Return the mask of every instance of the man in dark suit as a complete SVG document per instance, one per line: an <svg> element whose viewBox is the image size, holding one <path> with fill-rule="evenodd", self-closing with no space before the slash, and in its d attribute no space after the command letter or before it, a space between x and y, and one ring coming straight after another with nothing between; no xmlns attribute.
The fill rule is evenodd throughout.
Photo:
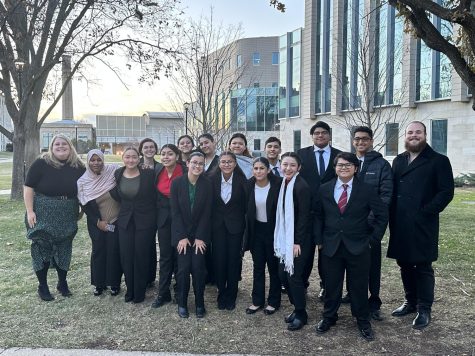
<svg viewBox="0 0 475 356"><path fill-rule="evenodd" d="M312 192L313 201L312 206L314 211L316 199L320 185L331 180L335 177L335 170L333 164L334 159L340 151L334 148L329 144L331 139L331 129L329 125L322 121L318 121L311 127L310 132L314 145L300 149L297 153L301 159L302 163L302 167L299 175L307 182ZM306 288L309 284L309 278L313 268L315 251L315 245L310 252L306 265L303 278ZM321 271L321 263L319 257L318 262L318 272L321 280L320 285L321 289L319 295L320 300L323 300L324 291L323 284L323 275Z"/></svg>
<svg viewBox="0 0 475 356"><path fill-rule="evenodd" d="M352 315L356 317L359 330L364 339L369 341L374 339L370 321L369 306L367 295L370 260L370 240L380 240L384 233L388 220L388 209L372 186L358 180L355 176L358 169L359 161L353 153L343 152L336 156L335 161L336 173L338 177L320 186L316 208L314 227L315 243L321 250L322 269L324 274L324 289L325 287L323 318L318 324L316 328L317 333L325 333L335 324L338 318L338 310L340 305L345 271L347 276L349 291L351 295L351 307ZM372 225L368 223L368 218L371 213L374 218Z"/></svg>
<svg viewBox="0 0 475 356"><path fill-rule="evenodd" d="M357 175L358 179L374 187L377 191L381 199L389 209L393 186L392 173L390 164L383 157L380 153L373 150L373 132L369 127L361 126L353 129L353 144L359 163L359 167ZM381 239L370 240L371 252L371 261L369 279L369 289L370 295L369 300L370 314L372 319L380 321L382 320L380 309L382 302L380 298L381 270ZM342 302L350 302L350 294L348 293L342 300ZM373 222L373 217L370 213L369 222L371 226Z"/></svg>
<svg viewBox="0 0 475 356"><path fill-rule="evenodd" d="M453 198L454 190L454 184L452 168L448 158L434 151L426 142L426 127L422 122L414 121L407 126L405 133L405 144L406 152L398 155L393 161L394 187L390 210L390 236L387 257L395 259L400 267L401 276L405 293L405 301L403 305L392 312L392 316L403 316L418 311L417 315L413 322L413 328L422 329L429 325L431 318L431 309L434 299L435 280L431 262L438 260L439 213L443 211Z"/></svg>
<svg viewBox="0 0 475 356"><path fill-rule="evenodd" d="M283 177L282 168L281 170L279 157L282 151L281 146L281 142L279 138L271 136L265 142L265 156L269 161L271 172L275 175L279 177Z"/></svg>

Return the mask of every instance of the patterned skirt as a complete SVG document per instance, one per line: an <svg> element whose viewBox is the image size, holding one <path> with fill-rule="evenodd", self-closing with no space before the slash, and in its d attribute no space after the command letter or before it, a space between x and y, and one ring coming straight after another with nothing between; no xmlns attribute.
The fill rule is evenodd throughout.
<svg viewBox="0 0 475 356"><path fill-rule="evenodd" d="M36 215L37 222L33 228L29 228L25 214L25 223L27 230L27 238L31 240L31 253L34 272L44 269L44 263L50 263L65 271L69 270L72 252L72 241L77 232L78 228L77 222L79 209L79 204L77 198L67 199L63 199L56 197L50 197L38 194L34 195L33 209Z"/></svg>

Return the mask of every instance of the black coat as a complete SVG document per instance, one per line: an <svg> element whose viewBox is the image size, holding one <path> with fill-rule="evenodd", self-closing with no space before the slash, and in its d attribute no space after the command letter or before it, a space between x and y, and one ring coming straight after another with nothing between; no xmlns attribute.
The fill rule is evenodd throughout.
<svg viewBox="0 0 475 356"><path fill-rule="evenodd" d="M454 192L454 184L452 168L448 158L434 151L429 145L408 165L408 152L400 154L394 159L392 168L394 179L394 185L393 196L390 208L390 218L389 222L390 236L387 257L409 263L431 262L437 260L438 256L439 213L443 211L453 198Z"/></svg>
<svg viewBox="0 0 475 356"><path fill-rule="evenodd" d="M196 183L195 198L192 210L191 207L189 192L189 181L187 175L185 175L176 179L172 182L170 199L172 223L171 229L172 235L172 245L177 246L179 241L185 237L191 240L198 239L203 240L207 245L210 241L210 236L212 193L212 187L210 181L202 175L198 179Z"/></svg>
<svg viewBox="0 0 475 356"><path fill-rule="evenodd" d="M208 169L203 173L207 176L209 176L213 174L218 166L219 166L219 156L217 155L215 155L213 159L208 167Z"/></svg>
<svg viewBox="0 0 475 356"><path fill-rule="evenodd" d="M301 158L302 164L299 176L303 178L306 181L310 188L314 199L314 203L316 202L316 198L321 184L328 182L336 176L335 170L333 162L337 154L341 152L341 151L330 146L331 150L329 163L325 172L324 176L320 178L316 161L314 145L298 150L297 154ZM315 207L315 204L312 206Z"/></svg>
<svg viewBox="0 0 475 356"><path fill-rule="evenodd" d="M384 159L380 153L375 151L370 151L364 155L364 163L361 172L358 172L357 176L359 180L376 188L381 199L387 206L389 206L391 199L393 187L393 180L391 167L388 161Z"/></svg>
<svg viewBox="0 0 475 356"><path fill-rule="evenodd" d="M171 216L170 207L170 198L165 196L157 190L157 228L163 227ZM157 187L158 182L158 178L160 174L165 167L160 163L155 164L155 187ZM187 175L187 168L185 162L176 162L182 167L183 175Z"/></svg>
<svg viewBox="0 0 475 356"><path fill-rule="evenodd" d="M115 171L115 178L117 185L110 193L115 200L120 201L121 205L118 217L117 224L120 228L126 229L131 219L133 219L137 230L154 228L156 225L156 188L154 184L154 170L150 169L143 169L139 168L140 174L140 185L138 193L133 199L129 199L124 196L120 190L120 182L126 167L121 167Z"/></svg>
<svg viewBox="0 0 475 356"><path fill-rule="evenodd" d="M314 228L315 244L319 245L323 245L322 253L331 258L336 252L341 242L347 249L352 255L359 255L369 247L370 239L380 241L384 234L388 221L388 212L387 205L382 202L375 189L371 186L360 181L356 177L353 179L352 190L345 210L342 215L334 197L334 189L338 178L324 184L320 187L317 204L314 223ZM368 220L370 212L375 216L371 226Z"/></svg>
<svg viewBox="0 0 475 356"><path fill-rule="evenodd" d="M255 187L256 181L254 177L251 177L248 181L248 185L247 189L249 194L246 217L246 229L244 237L244 250L249 250L253 243L255 232L256 211L255 196ZM273 230L275 227L277 204L280 189L282 181L282 178L270 173L269 176L270 187L266 201L266 208L267 222Z"/></svg>
<svg viewBox="0 0 475 356"><path fill-rule="evenodd" d="M218 229L220 226L225 225L230 234L243 234L246 226L245 220L245 216L247 208L247 180L244 175L234 172L232 179L232 192L231 197L227 204L224 203L221 197L221 185L222 175L220 170L218 168L210 178L212 182L213 190L213 196L212 225L213 229Z"/></svg>

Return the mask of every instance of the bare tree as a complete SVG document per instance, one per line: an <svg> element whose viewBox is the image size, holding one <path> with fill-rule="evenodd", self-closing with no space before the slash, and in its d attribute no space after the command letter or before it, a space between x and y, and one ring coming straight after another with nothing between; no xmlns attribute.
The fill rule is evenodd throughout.
<svg viewBox="0 0 475 356"><path fill-rule="evenodd" d="M240 25L235 26L231 25L225 26L221 23L216 23L212 8L209 17L202 16L196 21L190 19L188 25L184 30L183 36L185 40L184 52L180 59L180 66L172 78L173 94L171 98L176 111L183 111L183 103L190 103L188 111L188 121L187 132L196 137L205 132L214 134L219 145L227 138L231 125L229 103L233 90L241 85L245 87L254 81L246 75L247 61L239 57L237 51L237 40L241 37L243 32ZM246 100L246 96L239 96L240 105ZM242 83L245 79L246 83Z"/></svg>
<svg viewBox="0 0 475 356"><path fill-rule="evenodd" d="M11 198L16 199L22 197L23 171L23 163L28 167L39 153L39 129L60 99L67 85L76 72L89 61L96 59L107 65L115 55L126 55L130 65L137 63L142 75L139 79L149 82L158 79L160 71L164 71L166 76L172 68L172 58L178 45L173 32L180 27L177 17L179 12L176 8L176 1L111 0L6 0L0 2L0 90L4 95L8 112L12 119L14 127L13 133L0 125L0 131L13 142L14 148ZM60 64L62 56L66 54L71 56L73 64L71 74L56 93L43 115L39 115L43 97L48 91L47 84L53 69Z"/></svg>

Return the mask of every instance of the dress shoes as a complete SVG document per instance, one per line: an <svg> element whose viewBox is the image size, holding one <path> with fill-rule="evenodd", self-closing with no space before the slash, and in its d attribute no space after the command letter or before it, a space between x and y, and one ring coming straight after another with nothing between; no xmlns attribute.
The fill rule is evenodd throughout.
<svg viewBox="0 0 475 356"><path fill-rule="evenodd" d="M152 304L151 307L154 308L158 308L170 302L171 302L171 296L161 296L159 295Z"/></svg>
<svg viewBox="0 0 475 356"><path fill-rule="evenodd" d="M380 310L373 310L375 311L370 311L370 315L371 319L378 321L382 321L383 320L383 316L382 318Z"/></svg>
<svg viewBox="0 0 475 356"><path fill-rule="evenodd" d="M284 319L285 323L292 323L296 317L296 316L295 312L292 312L292 313L285 317Z"/></svg>
<svg viewBox="0 0 475 356"><path fill-rule="evenodd" d="M348 293L341 299L341 303L343 304L347 304L351 303L351 299L349 293Z"/></svg>
<svg viewBox="0 0 475 356"><path fill-rule="evenodd" d="M279 308L269 309L269 306L267 307L263 310L264 314L268 316L274 314L278 309Z"/></svg>
<svg viewBox="0 0 475 356"><path fill-rule="evenodd" d="M111 287L110 291L110 295L113 296L117 296L120 292L120 287Z"/></svg>
<svg viewBox="0 0 475 356"><path fill-rule="evenodd" d="M94 288L93 295L95 296L99 296L103 294L104 288L100 287L95 286L97 287Z"/></svg>
<svg viewBox="0 0 475 356"><path fill-rule="evenodd" d="M250 307L246 308L246 314L250 315L254 314L263 308L262 306L258 306L257 308L252 308Z"/></svg>
<svg viewBox="0 0 475 356"><path fill-rule="evenodd" d="M328 319L322 319L317 325L315 331L320 334L326 333L329 329L330 331L331 326L333 326L337 323L334 321L332 321Z"/></svg>
<svg viewBox="0 0 475 356"><path fill-rule="evenodd" d="M374 339L374 334L372 329L371 326L368 326L364 327L359 327L359 330L362 337L367 341L373 341Z"/></svg>
<svg viewBox="0 0 475 356"><path fill-rule="evenodd" d="M44 284L46 285L39 285L38 288L38 294L40 298L44 301L50 301L54 300L54 298L51 294L49 290L48 285Z"/></svg>
<svg viewBox="0 0 475 356"><path fill-rule="evenodd" d="M413 322L413 326L412 327L417 330L421 330L428 326L431 320L431 312L429 311L419 311L416 317Z"/></svg>
<svg viewBox="0 0 475 356"><path fill-rule="evenodd" d="M293 331L300 330L308 322L299 319L296 317L295 317L292 322L288 323L287 328L289 331Z"/></svg>
<svg viewBox="0 0 475 356"><path fill-rule="evenodd" d="M57 285L57 289L61 294L64 297L69 297L73 295L69 289L67 281L63 281L65 282L59 282Z"/></svg>
<svg viewBox="0 0 475 356"><path fill-rule="evenodd" d="M410 314L415 313L417 309L415 305L411 304L406 301L398 308L392 311L391 315L397 317L401 317Z"/></svg>
<svg viewBox="0 0 475 356"><path fill-rule="evenodd" d="M178 307L178 314L180 317L181 318L188 318L189 316L188 308L186 307Z"/></svg>
<svg viewBox="0 0 475 356"><path fill-rule="evenodd" d="M287 294L287 291L284 285L281 285L281 293L283 294Z"/></svg>
<svg viewBox="0 0 475 356"><path fill-rule="evenodd" d="M130 295L126 294L125 293L124 299L125 303L128 303L133 301L134 297Z"/></svg>
<svg viewBox="0 0 475 356"><path fill-rule="evenodd" d="M199 318L203 318L205 316L206 312L206 310L204 306L202 307L196 307L196 317Z"/></svg>
<svg viewBox="0 0 475 356"><path fill-rule="evenodd" d="M325 293L325 289L323 288L322 288L319 293L318 295L318 299L323 302L324 300Z"/></svg>

